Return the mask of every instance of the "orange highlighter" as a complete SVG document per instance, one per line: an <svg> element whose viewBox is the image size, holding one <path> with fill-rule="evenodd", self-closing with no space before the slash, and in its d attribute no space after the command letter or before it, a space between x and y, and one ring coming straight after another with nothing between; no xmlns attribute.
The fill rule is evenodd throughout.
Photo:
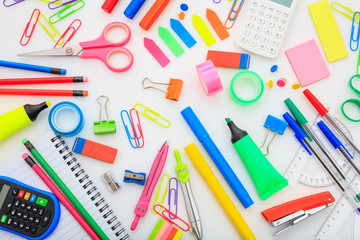
<svg viewBox="0 0 360 240"><path fill-rule="evenodd" d="M143 18L140 22L139 24L141 28L142 28L145 30L149 30L152 25L156 20L168 4L170 0L156 0L155 2Z"/></svg>

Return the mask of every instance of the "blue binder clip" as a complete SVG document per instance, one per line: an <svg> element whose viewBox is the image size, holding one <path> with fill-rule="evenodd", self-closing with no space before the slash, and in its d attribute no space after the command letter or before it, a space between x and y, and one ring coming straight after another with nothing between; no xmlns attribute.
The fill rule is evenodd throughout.
<svg viewBox="0 0 360 240"><path fill-rule="evenodd" d="M127 170L125 170L123 182L131 182L136 183L140 185L144 185L145 183L146 174L144 173L138 173Z"/></svg>

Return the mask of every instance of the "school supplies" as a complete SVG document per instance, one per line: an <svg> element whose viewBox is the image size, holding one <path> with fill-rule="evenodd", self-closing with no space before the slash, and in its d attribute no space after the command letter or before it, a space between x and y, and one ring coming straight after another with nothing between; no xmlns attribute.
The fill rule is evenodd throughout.
<svg viewBox="0 0 360 240"><path fill-rule="evenodd" d="M1 204L2 211L0 212L1 216L0 223L0 229L11 233L8 239L16 237L13 234L29 239L44 239L51 235L58 225L60 216L60 208L59 201L53 193L44 191L28 185L9 177L0 176L1 194ZM40 215L37 210L42 209L42 214ZM35 212L35 215L31 214Z"/></svg>
<svg viewBox="0 0 360 240"><path fill-rule="evenodd" d="M179 240L182 234L183 233L172 225L160 218L154 228L150 235L149 234L148 240L162 239L171 240Z"/></svg>
<svg viewBox="0 0 360 240"><path fill-rule="evenodd" d="M281 230L277 231L274 235L277 235L289 229L296 224L321 211L333 205L335 199L330 192L326 191L297 199L290 201L263 211L261 213L267 221L271 223L273 227L277 227L286 223L289 223L289 225Z"/></svg>
<svg viewBox="0 0 360 240"><path fill-rule="evenodd" d="M134 107L135 111L148 118L152 121L158 124L163 127L167 128L170 127L170 121L163 117L158 113L150 109L139 103L136 103Z"/></svg>
<svg viewBox="0 0 360 240"><path fill-rule="evenodd" d="M158 188L156 192L155 196L151 209L152 213L155 214L154 209L155 204L158 204L163 205L164 202L167 195L169 184L170 179L170 175L166 173L164 174L163 174L160 180Z"/></svg>
<svg viewBox="0 0 360 240"><path fill-rule="evenodd" d="M107 103L109 102L109 98L107 96L103 95L97 98L97 102L98 102L100 106L100 110L99 121L94 122L94 134L98 134L111 133L116 132L116 129L115 120L109 120L109 118L107 108ZM106 115L106 120L102 120L102 109L103 105L105 106L104 107ZM104 104L101 103L101 99L104 98L106 99Z"/></svg>
<svg viewBox="0 0 360 240"><path fill-rule="evenodd" d="M331 5L331 8L337 12L350 19L353 20L353 18L357 24L358 22L359 24L359 15L354 19L353 16L355 12L355 11L345 6L344 6L337 2L333 2Z"/></svg>
<svg viewBox="0 0 360 240"><path fill-rule="evenodd" d="M271 144L275 138L277 134L283 135L285 130L286 130L288 124L287 122L273 116L269 114L266 119L264 126L264 127L268 129L263 144L258 148L260 149L265 146L270 131L273 131L274 133L274 134L266 148L267 152L263 155L266 156L269 154L269 148Z"/></svg>
<svg viewBox="0 0 360 240"><path fill-rule="evenodd" d="M227 67L243 69L248 69L250 64L250 57L248 54L232 52L217 51L213 50L208 50L206 60L211 60L217 68L218 67Z"/></svg>
<svg viewBox="0 0 360 240"><path fill-rule="evenodd" d="M80 108L75 104L71 102L65 101L57 104L52 108L49 114L48 120L51 128L56 134L67 137L71 137L76 135L83 129L85 120L82 112Z"/></svg>
<svg viewBox="0 0 360 240"><path fill-rule="evenodd" d="M344 102L343 103L341 107L342 114L349 120L353 122L360 122L360 119L356 118L354 118L350 115L349 115L345 109L345 106L349 104L350 103L354 105L358 108L360 105L360 101L357 99L349 99ZM351 77L349 81L349 86L352 91L359 97L360 97L360 92L357 86L359 86L356 84L354 85L353 81L355 80L359 81L360 79L360 75L358 74L356 74ZM360 62L360 53L359 55L359 64Z"/></svg>
<svg viewBox="0 0 360 240"><path fill-rule="evenodd" d="M268 198L288 185L287 181L271 164L262 153L255 143L253 141L246 131L240 129L228 118L226 118L227 125L231 132L231 141L233 145L240 157L248 171L254 183L259 195L260 199L264 201Z"/></svg>
<svg viewBox="0 0 360 240"><path fill-rule="evenodd" d="M111 192L115 192L116 191L120 188L120 184L118 183L116 179L110 171L105 172L102 176L101 176L103 180L108 187Z"/></svg>
<svg viewBox="0 0 360 240"><path fill-rule="evenodd" d="M16 85L35 84L46 84L65 83L75 83L88 82L88 77L84 76L77 76L73 77L55 77L35 78L18 78L0 79L0 85Z"/></svg>
<svg viewBox="0 0 360 240"><path fill-rule="evenodd" d="M210 23L212 27L213 28L220 39L223 40L230 36L228 32L222 23L215 11L212 10L208 8L206 10L206 15L207 19Z"/></svg>
<svg viewBox="0 0 360 240"><path fill-rule="evenodd" d="M44 96L59 96L78 97L84 97L88 96L88 91L82 90L62 90L42 89L7 89L2 88L1 90L0 88L0 95L23 95Z"/></svg>
<svg viewBox="0 0 360 240"><path fill-rule="evenodd" d="M40 10L38 9L34 9L26 26L22 36L20 40L20 45L25 46L29 43L30 40L34 31L40 15L39 16ZM30 29L30 33L29 31Z"/></svg>
<svg viewBox="0 0 360 240"><path fill-rule="evenodd" d="M245 1L246 0L234 0L232 6L230 10L227 18L224 24L225 28L227 29L231 29L233 26L238 16L243 5ZM217 2L213 1L216 3L218 3L222 0L220 0Z"/></svg>
<svg viewBox="0 0 360 240"><path fill-rule="evenodd" d="M278 0L271 1L263 0L252 0L249 4L250 6L247 12L245 19L241 24L239 34L236 39L236 43L242 48L250 51L262 56L270 58L275 58L279 54L287 32L290 26L290 23L295 11L297 0L290 0L286 1Z"/></svg>
<svg viewBox="0 0 360 240"><path fill-rule="evenodd" d="M165 67L170 61L169 59L164 53L153 40L148 38L144 38L144 45L145 47L149 52L162 67Z"/></svg>
<svg viewBox="0 0 360 240"><path fill-rule="evenodd" d="M59 8L60 8L73 2L78 1L76 0L53 0L55 1L53 1L49 0L45 2L49 2L48 4L48 8L52 10ZM54 6L51 5L56 5Z"/></svg>
<svg viewBox="0 0 360 240"><path fill-rule="evenodd" d="M177 215L178 203L178 182L177 178L172 177L169 181L168 200L168 206L169 211L175 213L175 215ZM171 215L169 215L170 220L171 219L175 219L176 218ZM175 210L174 211L171 209L175 208Z"/></svg>
<svg viewBox="0 0 360 240"><path fill-rule="evenodd" d="M160 216L168 222L174 225L183 231L189 231L190 227L184 220L179 217L174 213L169 210L163 206L159 204L156 204L153 209L154 209L154 212Z"/></svg>
<svg viewBox="0 0 360 240"><path fill-rule="evenodd" d="M259 75L252 71L247 70L237 73L232 79L230 85L230 92L229 92L232 99L234 101L238 104L243 105L248 105L253 103L259 100L263 93L264 89L264 85L263 81ZM246 91L242 90L241 83L243 83L246 82L250 83L255 86L253 91Z"/></svg>
<svg viewBox="0 0 360 240"><path fill-rule="evenodd" d="M70 15L76 12L85 6L85 2L83 0L79 0L75 2L67 5L59 11L51 16L49 18L49 22L52 24L56 23Z"/></svg>
<svg viewBox="0 0 360 240"><path fill-rule="evenodd" d="M2 115L0 115L0 126L2 126L0 133L0 141L4 139L15 132L26 126L36 120L39 114L51 104L51 101L47 101L36 105L32 105L28 104L22 106Z"/></svg>
<svg viewBox="0 0 360 240"><path fill-rule="evenodd" d="M199 172L206 182L226 213L239 233L243 239L255 239L255 237L247 224L244 220L227 194L213 173L206 161L201 154L197 148L194 143L193 143L184 148L187 154Z"/></svg>
<svg viewBox="0 0 360 240"><path fill-rule="evenodd" d="M304 43L289 49L285 51L287 57L295 73L298 80L302 87L304 87L330 76L330 73L318 48L316 43L314 39L312 39Z"/></svg>
<svg viewBox="0 0 360 240"><path fill-rule="evenodd" d="M104 145L93 141L88 140L83 138L77 137L74 143L72 150L73 152L87 156L93 158L112 164L115 160L118 150L109 146Z"/></svg>
<svg viewBox="0 0 360 240"><path fill-rule="evenodd" d="M175 19L171 18L170 19L170 25L173 30L178 36L185 44L188 48L190 48L196 44L197 42L182 24L181 22Z"/></svg>
<svg viewBox="0 0 360 240"><path fill-rule="evenodd" d="M133 19L143 4L144 4L145 0L131 0L131 1L127 7L124 12L124 15L130 19Z"/></svg>
<svg viewBox="0 0 360 240"><path fill-rule="evenodd" d="M188 107L181 111L182 115L188 125L197 138L201 143L220 171L234 192L245 208L250 207L253 203L253 202L248 193L242 184L229 165L224 157L219 150L198 118L193 111L191 107Z"/></svg>
<svg viewBox="0 0 360 240"><path fill-rule="evenodd" d="M187 165L182 162L179 150L175 149L174 152L175 157L177 164L175 167L176 174L180 182L180 184L184 198L188 217L190 221L191 227L193 232L195 232L196 236L199 240L203 238L203 234L201 222L200 215L194 196L192 192L189 176L188 168Z"/></svg>
<svg viewBox="0 0 360 240"><path fill-rule="evenodd" d="M125 170L123 182L131 182L136 183L140 185L144 185L145 184L146 174L141 172L134 172L127 170Z"/></svg>
<svg viewBox="0 0 360 240"><path fill-rule="evenodd" d="M351 31L350 40L350 48L352 51L356 51L359 47L360 37L360 23L356 24L358 25L356 28L355 19L359 18L360 14L360 12L355 12L353 16ZM355 48L354 46L355 43Z"/></svg>
<svg viewBox="0 0 360 240"><path fill-rule="evenodd" d="M63 42L62 47L66 47L65 46L73 37L77 31L78 31L82 24L81 20L77 19L75 19L64 32L56 43L54 47L55 48L59 45L60 41L64 41L64 44ZM70 31L73 31L68 35L70 36L66 37L67 35Z"/></svg>
<svg viewBox="0 0 360 240"><path fill-rule="evenodd" d="M142 19L139 24L139 26L145 30L149 30L153 24L157 19L163 11L168 4L170 0L156 0L154 3Z"/></svg>
<svg viewBox="0 0 360 240"><path fill-rule="evenodd" d="M145 215L147 211L149 203L151 199L151 196L164 166L166 160L169 147L169 146L166 141L165 141L158 153L154 161L149 174L148 177L145 187L141 196L138 202L134 211L136 215L134 220L131 226L131 230L134 231L136 229L139 219Z"/></svg>
<svg viewBox="0 0 360 240"><path fill-rule="evenodd" d="M79 213L75 208L58 188L36 163L27 153L22 155L23 158L28 164L36 173L49 188L59 200L73 216L83 228L87 232L91 238L95 240L95 239L100 240L100 239L93 230ZM36 198L36 204L37 204L43 207L47 207L48 203L51 206L47 199L33 194L34 198ZM56 214L56 212L52 213L47 209L44 215L43 222L46 218L44 217L48 215L48 219L50 219L52 214L55 214L54 219L59 219L60 213ZM37 230L35 225L31 231L34 235ZM41 227L45 227L48 223L41 222ZM34 208L37 206L33 206L35 207L30 210L35 212ZM59 209L59 204L57 204L57 208ZM29 205L31 209L31 204L26 204ZM29 202L34 202L35 200L31 201ZM38 223L40 223L40 218ZM36 236L31 236L34 237Z"/></svg>
<svg viewBox="0 0 360 240"><path fill-rule="evenodd" d="M137 111L133 108L130 111L130 115L127 110L122 110L120 114L124 128L128 138L130 144L134 149L141 148L144 146L144 138L140 121L139 115ZM127 118L127 122L124 118L124 114L126 114ZM131 134L128 126L132 126L131 127L132 136ZM136 115L136 120L133 116L133 113L137 114ZM135 120L137 121L135 123L134 119ZM134 141L134 144L131 142ZM128 122L129 124L125 123Z"/></svg>
<svg viewBox="0 0 360 240"><path fill-rule="evenodd" d="M331 62L344 58L348 56L346 49L339 30L332 12L328 0L321 0L321 1L308 5L308 8L314 24L318 34L328 61Z"/></svg>
<svg viewBox="0 0 360 240"><path fill-rule="evenodd" d="M43 72L47 73L64 75L66 74L66 70L64 69L48 67L36 65L28 64L24 63L12 62L8 61L0 60L0 66L5 67L13 68L18 69L28 70L32 71Z"/></svg>
<svg viewBox="0 0 360 240"><path fill-rule="evenodd" d="M184 53L184 49L181 46L173 36L168 29L159 26L158 31L159 36L173 53L176 57L178 57L182 54Z"/></svg>
<svg viewBox="0 0 360 240"><path fill-rule="evenodd" d="M90 41L81 42L76 45L68 47L34 52L30 53L20 54L17 56L78 56L82 58L97 58L104 62L107 67L112 71L117 72L122 72L128 70L132 66L134 58L131 52L127 49L122 46L129 42L131 35L131 31L129 27L124 23L120 22L113 22L106 25L100 37L94 40ZM115 53L119 53L124 54L128 57L129 62L124 66L119 67L113 65L109 62L109 58ZM115 42L108 40L107 35L110 29L114 28L123 28L126 32L125 39L121 39Z"/></svg>
<svg viewBox="0 0 360 240"><path fill-rule="evenodd" d="M5 7L9 7L22 2L26 0L4 0L3 3L3 4Z"/></svg>
<svg viewBox="0 0 360 240"><path fill-rule="evenodd" d="M105 0L101 8L106 12L109 13L111 13L118 2L120 0Z"/></svg>
<svg viewBox="0 0 360 240"><path fill-rule="evenodd" d="M279 87L284 87L285 86L287 82L285 78L279 78L281 79L277 80L277 82L276 82Z"/></svg>
<svg viewBox="0 0 360 240"><path fill-rule="evenodd" d="M46 18L39 10L38 16L39 15L38 21L39 23L51 39L56 43L58 42L58 41L61 37L60 33L57 30ZM59 45L61 45L63 44L63 40L59 40L61 41L57 44Z"/></svg>
<svg viewBox="0 0 360 240"><path fill-rule="evenodd" d="M215 39L209 30L202 18L194 14L192 17L192 22L197 31L205 43L208 47L214 44L216 41Z"/></svg>
<svg viewBox="0 0 360 240"><path fill-rule="evenodd" d="M223 90L223 86L219 75L215 67L215 66L211 60L206 61L206 62L196 65L197 74L200 81L202 87L207 96L210 96L222 91Z"/></svg>
<svg viewBox="0 0 360 240"><path fill-rule="evenodd" d="M183 81L180 79L176 79L170 78L170 79L169 83L165 83L155 82L146 77L142 82L142 86L145 90L146 89L152 88L166 93L165 98L168 99L176 101L179 99L183 84ZM153 85L168 85L167 90L168 91L165 91L156 87L152 86ZM150 82L151 85L146 86L145 83L146 81Z"/></svg>

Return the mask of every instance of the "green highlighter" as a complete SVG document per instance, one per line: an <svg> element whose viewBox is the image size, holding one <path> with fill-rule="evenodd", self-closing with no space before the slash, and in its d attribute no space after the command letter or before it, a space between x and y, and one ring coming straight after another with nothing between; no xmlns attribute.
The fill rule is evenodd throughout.
<svg viewBox="0 0 360 240"><path fill-rule="evenodd" d="M274 194L288 185L287 181L271 164L266 158L251 138L246 131L239 129L228 117L226 120L227 124L231 132L232 137L231 140L235 148L243 162L249 173L254 183L259 195L261 200L265 200Z"/></svg>

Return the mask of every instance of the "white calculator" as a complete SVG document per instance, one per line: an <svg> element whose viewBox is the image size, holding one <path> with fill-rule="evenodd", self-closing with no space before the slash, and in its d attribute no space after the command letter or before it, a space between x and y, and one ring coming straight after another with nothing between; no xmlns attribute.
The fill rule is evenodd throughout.
<svg viewBox="0 0 360 240"><path fill-rule="evenodd" d="M244 20L240 28L240 32L236 40L237 43L240 47L265 57L274 58L280 53L281 47L296 6L297 0L251 0Z"/></svg>

